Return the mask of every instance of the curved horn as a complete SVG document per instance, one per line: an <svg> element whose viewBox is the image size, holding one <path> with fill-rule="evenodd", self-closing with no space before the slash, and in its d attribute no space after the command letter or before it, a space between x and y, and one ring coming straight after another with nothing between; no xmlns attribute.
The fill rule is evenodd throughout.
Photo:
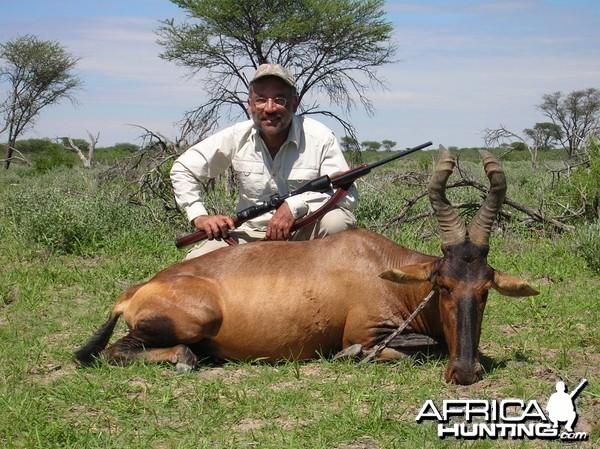
<svg viewBox="0 0 600 449"><path fill-rule="evenodd" d="M445 193L445 189L447 181L452 172L455 165L455 160L446 148L440 145L439 150L439 159L427 187L430 202L437 218L440 230L440 234L443 245L453 245L461 243L466 239L466 230L464 224L446 197Z"/></svg>
<svg viewBox="0 0 600 449"><path fill-rule="evenodd" d="M481 245L488 245L491 231L493 223L504 201L507 186L504 172L498 159L487 151L481 151L480 153L486 174L490 182L490 189L482 205L470 224L469 231L470 240L476 244Z"/></svg>

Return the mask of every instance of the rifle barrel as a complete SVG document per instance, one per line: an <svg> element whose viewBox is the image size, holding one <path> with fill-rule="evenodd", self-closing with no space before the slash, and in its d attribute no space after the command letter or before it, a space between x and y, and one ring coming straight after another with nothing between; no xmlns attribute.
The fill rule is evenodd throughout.
<svg viewBox="0 0 600 449"><path fill-rule="evenodd" d="M583 388L587 385L588 381L585 377L580 383L569 395L573 400L579 393L580 393Z"/></svg>
<svg viewBox="0 0 600 449"><path fill-rule="evenodd" d="M429 142L424 143L415 147L409 148L404 151L400 152L383 159L375 162L367 166L371 169L375 168L412 153L418 151L433 144L430 140Z"/></svg>
<svg viewBox="0 0 600 449"><path fill-rule="evenodd" d="M369 173L372 169L390 162L422 149L433 144L431 141L425 143L395 154L370 164L364 164L347 171L331 178L332 186L334 187L338 187L354 181L359 178Z"/></svg>

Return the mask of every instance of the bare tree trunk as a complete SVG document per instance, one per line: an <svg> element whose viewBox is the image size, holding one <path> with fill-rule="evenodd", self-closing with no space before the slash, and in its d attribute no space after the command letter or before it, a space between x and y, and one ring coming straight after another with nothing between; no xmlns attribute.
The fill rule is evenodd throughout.
<svg viewBox="0 0 600 449"><path fill-rule="evenodd" d="M87 157L83 152L74 142L71 137L67 137L68 146L63 144L66 148L71 150L75 152L78 156L82 162L83 168L91 168L91 163L93 156L93 154L99 138L99 133L94 137L88 130L87 133L90 139L90 143L88 144Z"/></svg>
<svg viewBox="0 0 600 449"><path fill-rule="evenodd" d="M531 164L532 171L535 172L537 171L537 166L538 148L537 143L533 142L535 143L531 146L527 146L528 150L530 154Z"/></svg>
<svg viewBox="0 0 600 449"><path fill-rule="evenodd" d="M13 155L14 149L16 145L16 139L11 139L8 143L6 154L6 157L4 161L4 165L5 169L9 169L10 165Z"/></svg>

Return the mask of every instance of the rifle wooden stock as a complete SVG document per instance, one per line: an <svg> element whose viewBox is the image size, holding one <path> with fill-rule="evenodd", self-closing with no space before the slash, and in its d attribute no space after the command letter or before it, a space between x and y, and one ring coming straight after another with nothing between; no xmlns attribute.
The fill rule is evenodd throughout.
<svg viewBox="0 0 600 449"><path fill-rule="evenodd" d="M185 247L201 241L207 238L206 232L202 230L198 230L188 234L184 235L175 239L175 245L179 250ZM243 223L235 217L232 217L236 228Z"/></svg>

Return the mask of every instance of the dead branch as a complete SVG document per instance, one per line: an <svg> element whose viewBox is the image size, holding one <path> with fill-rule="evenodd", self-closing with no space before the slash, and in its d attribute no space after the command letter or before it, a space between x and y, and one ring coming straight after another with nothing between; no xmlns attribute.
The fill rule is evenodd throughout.
<svg viewBox="0 0 600 449"><path fill-rule="evenodd" d="M400 224L404 222L408 222L408 218L406 217L411 208L422 198L428 196L426 191L418 194L406 200L406 204L398 215L394 218L384 225L384 229L389 229L392 225L396 224ZM430 214L428 212L427 216Z"/></svg>
<svg viewBox="0 0 600 449"><path fill-rule="evenodd" d="M523 144L530 154L531 166L533 171L537 171L538 144L534 141L532 145L528 145L525 139L519 135L509 130L502 125L497 129L486 129L483 133L484 141L487 148L491 148L499 146L501 142L510 141L515 140Z"/></svg>
<svg viewBox="0 0 600 449"><path fill-rule="evenodd" d="M24 156L22 152L13 147L7 147L12 149L12 151L13 155L9 158L0 159L0 162L5 162L9 161L14 162L12 161L24 163L25 165L30 166L32 165L31 161ZM18 153L15 157L14 153Z"/></svg>
<svg viewBox="0 0 600 449"><path fill-rule="evenodd" d="M589 169L591 162L591 158L586 158L588 159L573 163L566 161L562 160L564 167L553 169L549 168L545 163L544 166L548 172L552 173L552 186L556 185L560 180L563 174L568 178L571 174L573 170L577 168L582 166Z"/></svg>
<svg viewBox="0 0 600 449"><path fill-rule="evenodd" d="M574 226L565 224L553 218L545 217L543 213L516 201L507 196L505 199L503 204L510 206L519 211L527 215L535 221L545 224L549 224L560 230L567 231L573 231L576 229ZM472 186L484 193L487 193L487 187L475 181L466 180L462 180L458 182L464 181L464 185Z"/></svg>
<svg viewBox="0 0 600 449"><path fill-rule="evenodd" d="M158 132L152 131L140 125L130 125L143 130L141 148L134 154L121 160L100 175L102 179L112 179L116 177L122 177L128 182L127 193L127 199L130 203L148 208L155 220L161 220L161 211L169 213L171 217L178 217L180 211L175 201L169 176L169 170L174 160L190 147L187 137L192 136L193 144L203 139L215 122L210 120L203 123L194 122L195 128L189 123L186 127L182 128L183 134L173 140ZM158 201L159 208L155 208Z"/></svg>
<svg viewBox="0 0 600 449"><path fill-rule="evenodd" d="M411 171L411 172L397 174L391 175L390 182L402 181L403 182L410 185L425 185L428 179L428 175L424 173Z"/></svg>
<svg viewBox="0 0 600 449"><path fill-rule="evenodd" d="M128 201L133 204L149 207L148 204L154 199L158 199L165 211L179 210L175 204L168 177L168 168L173 160L177 158L187 147L187 143L182 139L171 140L159 132L154 132L144 127L135 125L144 131L142 137L143 145L136 153L121 160L116 164L101 174L101 178L110 179L119 176L125 178L128 182ZM160 214L150 208L153 216L157 219Z"/></svg>
<svg viewBox="0 0 600 449"><path fill-rule="evenodd" d="M83 151L76 145L71 137L66 137L58 139L63 145L63 147L76 153L79 158L82 162L83 168L91 168L91 163L96 146L99 139L99 131L95 136L91 134L89 130L86 131L90 139L90 143L88 144L87 155L84 155ZM65 139L68 144L64 144Z"/></svg>
<svg viewBox="0 0 600 449"><path fill-rule="evenodd" d="M536 210L513 199L506 197L503 204L509 206L520 212L526 214L531 221L553 226L554 228L564 231L571 231L576 230L574 226L565 224L554 218L545 217L543 213ZM410 209L421 199L427 196L427 192L421 192L406 200L406 204L398 215L383 225L383 229L388 229L394 225L415 221L419 219L426 218L432 214L428 213L423 213L412 216L408 216ZM463 178L460 180L448 185L447 189L469 186L474 188L487 195L488 188L479 182ZM481 204L471 203L453 206L457 209L478 209ZM505 217L510 217L504 211Z"/></svg>

